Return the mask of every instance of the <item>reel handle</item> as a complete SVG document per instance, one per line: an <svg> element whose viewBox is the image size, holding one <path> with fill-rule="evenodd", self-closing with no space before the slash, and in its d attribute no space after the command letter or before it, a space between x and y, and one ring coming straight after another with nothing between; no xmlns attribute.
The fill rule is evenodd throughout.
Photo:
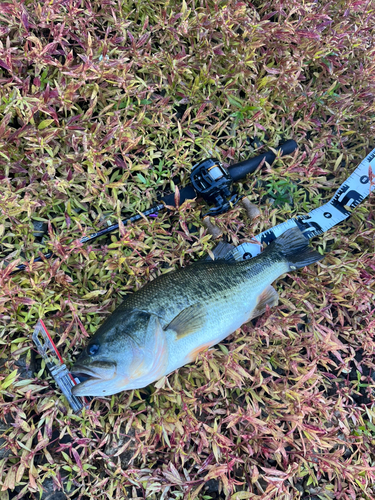
<svg viewBox="0 0 375 500"><path fill-rule="evenodd" d="M197 197L197 193L196 192L191 184L190 184L185 187L180 189L179 191L180 197L180 204L181 206L183 202L187 200L192 200ZM167 205L171 206L175 206L175 197L174 193L172 193L163 197L159 200L163 202Z"/></svg>
<svg viewBox="0 0 375 500"><path fill-rule="evenodd" d="M238 181L242 179L247 175L254 172L258 167L264 158L267 163L272 164L276 157L276 156L272 151L268 151L268 152L247 160L238 163L228 167L228 171L234 182ZM291 154L298 148L297 143L293 140L289 140L284 143L280 144L278 147L274 148L277 151L281 151L282 156Z"/></svg>

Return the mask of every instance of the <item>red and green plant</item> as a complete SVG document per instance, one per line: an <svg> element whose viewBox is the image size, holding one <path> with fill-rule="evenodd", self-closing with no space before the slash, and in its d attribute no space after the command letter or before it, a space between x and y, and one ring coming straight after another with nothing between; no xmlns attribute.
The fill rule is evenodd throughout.
<svg viewBox="0 0 375 500"><path fill-rule="evenodd" d="M7 0L0 3L0 246L3 262L0 272L0 410L2 433L0 456L0 498L38 498L48 482L71 498L229 499L374 499L375 437L374 196L370 196L348 219L313 242L327 253L322 263L277 281L281 304L174 374L149 387L97 400L81 415L72 414L39 359L33 360L31 334L39 317L44 319L68 365L88 338L124 297L158 274L198 259L215 245L199 219L202 207L197 201L183 205L169 218L168 213L122 228L119 234L85 247L76 243L82 236L155 203L157 191L174 190L176 178L187 184L191 166L207 156L216 156L228 165L251 155L249 140L256 136L271 148L283 138L295 138L301 149L291 157L281 158L240 185L240 191L261 205L262 217L253 224L238 206L215 221L235 245L296 214L305 213L327 201L374 145L375 47L375 14L372 0L306 1L149 1ZM49 249L57 256L46 263L32 263L25 273L9 276L15 264ZM42 239L36 229L45 223L47 231ZM21 370L21 362L36 370ZM188 233L193 224L199 232Z"/></svg>

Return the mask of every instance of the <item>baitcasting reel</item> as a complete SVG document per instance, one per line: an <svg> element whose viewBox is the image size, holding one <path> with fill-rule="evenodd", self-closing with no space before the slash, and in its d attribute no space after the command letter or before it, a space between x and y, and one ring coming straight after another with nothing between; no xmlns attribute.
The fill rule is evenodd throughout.
<svg viewBox="0 0 375 500"><path fill-rule="evenodd" d="M209 158L195 165L192 169L190 178L193 186L198 196L200 196L206 201L215 205L202 217L218 215L227 211L237 203L242 198L232 189L233 179L227 168L222 165L219 161L213 158Z"/></svg>

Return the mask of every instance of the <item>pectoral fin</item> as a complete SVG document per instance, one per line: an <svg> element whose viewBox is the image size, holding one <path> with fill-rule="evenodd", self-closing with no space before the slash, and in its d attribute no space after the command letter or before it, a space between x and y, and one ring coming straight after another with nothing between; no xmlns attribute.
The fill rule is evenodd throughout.
<svg viewBox="0 0 375 500"><path fill-rule="evenodd" d="M270 307L277 305L279 296L277 292L273 286L269 285L265 289L260 295L256 306L253 310L251 314L250 319L254 319L255 317L259 316L265 312L267 305Z"/></svg>
<svg viewBox="0 0 375 500"><path fill-rule="evenodd" d="M179 313L164 329L165 330L169 329L175 331L177 335L177 339L180 339L186 336L194 333L200 330L204 326L206 319L206 308L200 304L193 304Z"/></svg>

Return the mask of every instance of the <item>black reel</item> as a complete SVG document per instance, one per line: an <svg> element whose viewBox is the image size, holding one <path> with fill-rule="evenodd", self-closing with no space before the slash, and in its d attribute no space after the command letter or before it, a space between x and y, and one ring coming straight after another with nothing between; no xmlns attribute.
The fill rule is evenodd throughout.
<svg viewBox="0 0 375 500"><path fill-rule="evenodd" d="M228 170L217 160L213 158L209 158L198 164L193 167L191 173L190 178L195 191L206 201L215 204L203 217L210 216L215 216L227 211L238 202L241 198L232 188L233 180Z"/></svg>

